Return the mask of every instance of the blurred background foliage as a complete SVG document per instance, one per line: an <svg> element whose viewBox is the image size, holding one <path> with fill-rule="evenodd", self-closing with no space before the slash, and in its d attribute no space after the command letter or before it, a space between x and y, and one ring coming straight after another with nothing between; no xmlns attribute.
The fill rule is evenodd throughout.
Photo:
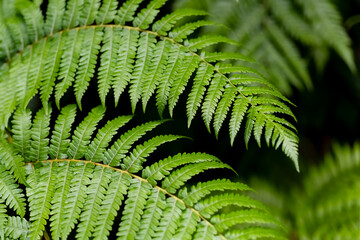
<svg viewBox="0 0 360 240"><path fill-rule="evenodd" d="M201 124L199 115L190 129L175 127L180 131L189 134L194 140L182 146L184 150L195 149L212 153L231 165L238 173L240 178L248 183L257 191L256 195L270 206L288 228L290 239L360 239L360 200L359 144L355 142L360 139L360 1L356 0L341 1L336 0L173 0L173 9L182 7L207 10L209 14L206 19L221 24L216 28L206 27L196 34L202 33L225 35L240 42L240 46L221 46L210 50L227 51L236 51L254 58L258 63L256 67L262 69L262 73L271 81L296 105L293 109L298 120L297 124L300 143L299 151L301 172L297 173L292 165L281 152L266 148L265 143L260 151L253 139L247 150L243 146L242 139L238 138L231 149L226 131L221 132L218 140L214 139Z"/></svg>

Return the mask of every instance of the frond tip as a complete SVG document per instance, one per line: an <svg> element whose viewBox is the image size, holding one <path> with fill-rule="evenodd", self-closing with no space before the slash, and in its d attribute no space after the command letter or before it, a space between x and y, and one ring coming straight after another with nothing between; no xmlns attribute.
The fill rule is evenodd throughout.
<svg viewBox="0 0 360 240"><path fill-rule="evenodd" d="M61 102L66 93L72 90L80 110L82 106L82 100L92 82L97 83L98 97L104 107L111 92L116 106L123 91L128 90L133 114L141 101L144 113L151 98L155 95L159 114L163 116L166 106L171 117L183 93L190 92L187 98L186 110L189 127L199 111L208 131L215 130L216 137L225 123L230 117L229 126L231 145L238 134L242 120L246 120L245 129L245 145L253 135L260 146L262 134L268 144L276 148L282 145L282 150L297 164L297 148L298 142L295 129L288 119L295 117L288 106L289 102L256 68L246 66L255 60L238 53L219 52L215 53L208 52L209 46L218 44L239 45L236 41L220 35L208 35L195 38L189 37L196 29L205 25L214 25L210 22L202 20L177 26L180 20L188 16L204 16L205 12L197 10L179 10L166 15L158 21L153 21L167 0L152 0L145 6L142 0L129 0L120 5L117 1L85 1L82 9L82 1L51 1L41 7L47 7L46 17L34 2L21 0L24 5L16 5L22 15L16 15L19 23L25 30L24 34L27 40L10 42L9 39L19 39L19 36L2 24L0 30L5 36L0 36L0 52L8 52L4 56L0 55L0 113L1 125L5 124L18 104L24 108L38 92L47 114L49 98L53 96L57 107L61 108ZM146 7L138 9L141 5ZM190 91L186 91L187 85Z"/></svg>
<svg viewBox="0 0 360 240"><path fill-rule="evenodd" d="M152 153L161 145L183 137L175 135L161 135L142 140L145 133L166 121L149 122L120 133L120 129L132 118L128 116L120 116L99 126L106 110L100 106L93 109L76 127L72 128L76 114L76 105L68 105L56 116L49 110L47 115L44 109L40 109L31 121L31 110L20 110L14 115L13 126L17 135L24 125L31 136L39 133L37 137L32 137L40 156L51 156L47 159L30 157L27 161L27 181L29 185L26 189L30 212L30 226L22 223L25 232L32 239L39 239L44 233L46 227L50 225L51 237L55 239L68 238L72 230L76 231L76 239L100 239L117 237L121 239L153 239L160 238L171 239L175 238L186 239L205 237L212 239L233 239L234 232L245 231L265 222L267 225L257 226L264 231L268 229L277 229L278 238L284 235L275 219L271 217L261 203L245 195L250 188L243 184L221 179L198 183L195 187L190 185L189 180L195 176L211 169L232 169L214 156L203 153L182 153L155 161L151 157ZM24 216L24 197L5 167L0 166L0 192L3 200L20 214ZM19 146L24 141L19 135L12 143L4 142L5 147ZM23 154L22 148L17 147L12 154L18 156ZM231 206L236 212L229 214L222 210ZM243 217L234 218L234 213L242 213ZM55 122L53 129L46 123ZM18 119L26 120L26 124Z"/></svg>

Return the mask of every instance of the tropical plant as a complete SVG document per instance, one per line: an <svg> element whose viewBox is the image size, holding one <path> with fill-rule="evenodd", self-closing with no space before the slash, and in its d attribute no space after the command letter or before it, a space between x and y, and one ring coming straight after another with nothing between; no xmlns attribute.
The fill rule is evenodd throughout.
<svg viewBox="0 0 360 240"><path fill-rule="evenodd" d="M201 153L181 153L161 159L148 157L161 145L183 137L175 135L156 135L142 142L143 135L165 121L147 122L118 135L118 129L131 120L132 116L117 116L113 120L104 109L114 105L108 101L113 96L115 106L122 103L119 99L123 92L128 92L133 114L140 99L144 112L153 94L159 114L163 117L166 105L172 118L174 109L188 82L192 82L186 105L189 126L199 108L208 131L212 123L216 136L228 115L231 142L233 142L246 115L244 135L246 145L252 134L260 146L262 134L267 144L283 150L293 161L298 170L296 128L289 122L289 118L295 118L288 106L290 102L254 68L230 64L231 60L253 61L240 54L219 52L213 53L203 50L207 46L221 42L237 44L233 40L220 36L204 36L193 38L188 36L198 28L210 22L200 20L177 26L176 22L184 17L204 15L203 10L177 10L158 19L156 17L166 0L129 0L121 4L115 0L51 0L47 1L13 0L0 2L0 126L0 234L2 238L19 239L59 238L96 239L116 238L121 239L216 239L285 238L281 225L261 204L242 193L251 190L246 185L221 178L190 182L190 178L208 169L231 168L212 155ZM91 87L96 87L101 106L93 108L84 119L74 119L89 105L82 102ZM226 206L233 206L232 211L226 211Z"/></svg>
<svg viewBox="0 0 360 240"><path fill-rule="evenodd" d="M333 154L328 154L320 166L312 166L303 178L300 186L291 186L292 194L284 192L270 184L268 180L254 179L250 182L250 186L257 190L258 195L249 194L261 201L270 208L271 212L287 227L288 232L300 239L357 239L360 235L359 222L360 224L360 143L356 142L352 147L348 145L341 146L338 144L333 144Z"/></svg>
<svg viewBox="0 0 360 240"><path fill-rule="evenodd" d="M353 52L351 48L351 41L344 28L341 16L331 0L297 0L293 1L287 0L257 0L253 1L219 0L201 0L197 1L183 0L176 0L174 8L185 7L191 7L197 9L205 9L210 13L207 19L222 24L227 27L205 29L204 33L220 34L236 40L241 44L240 48L227 45L220 49L224 51L236 51L248 56L252 56L264 66L264 73L282 93L290 95L293 87L300 89L312 87L312 83L307 65L314 62L321 73L329 58L331 49L335 50L352 71L356 71Z"/></svg>
<svg viewBox="0 0 360 240"><path fill-rule="evenodd" d="M0 31L1 40L0 57L4 60L0 70L0 122L4 125L16 106L25 107L38 91L45 110L51 95L59 109L60 101L71 85L80 110L82 106L81 101L89 85L91 79L95 79L101 104L105 106L106 98L112 88L116 106L121 94L128 84L132 110L135 113L137 103L141 99L144 112L151 96L156 93L156 105L161 117L167 104L171 116L176 105L188 82L193 82L186 104L186 110L189 127L200 107L202 117L207 128L210 132L212 123L216 136L220 130L227 116L229 115L229 135L233 143L245 115L247 119L245 125L244 137L246 146L251 136L261 145L261 135L265 135L266 143L277 148L281 145L283 150L294 162L298 170L298 140L295 127L291 124L288 118L295 118L288 106L289 101L255 69L241 65L233 65L226 62L232 59L251 61L251 59L240 54L219 52L211 53L202 50L207 46L222 42L237 43L223 36L203 36L196 38L188 37L194 30L208 23L203 21L192 22L174 28L176 21L187 16L205 15L204 11L192 10L177 10L154 22L155 17L166 0L153 0L142 9L136 10L142 1L138 0L127 1L117 10L118 1L105 1L100 5L100 1L68 1L65 8L65 1L49 1L45 18L36 3L25 0L18 0L14 6L7 1L1 15L11 20L2 20ZM16 8L22 15L22 19L16 12Z"/></svg>
<svg viewBox="0 0 360 240"><path fill-rule="evenodd" d="M32 121L32 111L18 108L12 119L12 140L10 144L1 138L0 147L1 158L0 187L1 198L5 203L0 204L2 210L0 214L3 223L0 233L4 237L38 239L44 234L45 226L49 227L53 239L67 239L76 225L76 239L106 239L114 230L112 238L128 239L237 239L252 236L260 237L265 236L282 237L283 233L277 222L267 211L261 203L250 198L242 193L252 189L241 183L232 182L226 179L214 179L189 186L183 186L194 176L208 169L231 168L215 157L204 153L182 153L149 163L149 155L161 145L183 137L175 135L159 135L142 142L138 142L145 134L164 122L163 120L144 123L129 130L122 134L110 145L111 140L124 125L131 120L132 116L121 116L109 121L102 127L97 126L105 114L105 109L101 106L94 108L78 125L71 134L71 130L76 116L76 104L63 107L50 132L52 110L39 109ZM29 205L29 221L12 216L7 216L5 211L6 205L23 218L26 211L25 198L16 180L26 185L26 194ZM238 209L231 213L220 213L221 209L233 205ZM90 139L96 129L96 135ZM241 229L233 228L240 225Z"/></svg>

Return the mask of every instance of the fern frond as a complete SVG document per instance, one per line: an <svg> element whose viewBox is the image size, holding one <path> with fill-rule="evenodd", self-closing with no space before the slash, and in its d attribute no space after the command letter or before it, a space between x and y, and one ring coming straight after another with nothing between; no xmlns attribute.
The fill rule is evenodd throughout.
<svg viewBox="0 0 360 240"><path fill-rule="evenodd" d="M160 161L150 162L149 156L161 145L183 137L175 135L159 135L144 141L138 141L148 132L165 121L150 122L126 131L109 147L111 140L122 126L130 120L130 116L121 116L109 121L102 127L97 125L104 116L105 109L101 106L94 108L72 133L71 127L76 115L75 105L69 105L62 108L58 116L46 114L44 109L40 109L35 115L30 133L35 144L31 144L42 157L32 157L27 164L27 180L29 185L26 190L30 208L30 227L25 220L16 232L4 232L5 236L28 234L31 239L38 239L45 234L45 227L50 225L51 237L55 239L68 238L71 232L76 232L75 239L103 239L109 237L112 231L120 238L143 239L152 239L156 238L169 239L177 238L190 239L194 236L224 239L226 234L231 232L232 226L238 223L246 229L262 223L272 224L272 228L281 230L275 219L271 218L262 204L242 194L250 188L243 184L220 179L198 184L189 188L184 186L194 176L209 169L232 168L215 157L204 153L184 153L168 157ZM7 205L24 215L24 199L12 175L5 167L0 167L0 192ZM29 110L18 110L12 121L15 132L24 127L25 123L31 124ZM219 213L226 206L233 206L240 209L235 213L243 213L249 218L245 220L226 213ZM14 148L9 155L20 157L22 148ZM5 148L13 148L14 143L8 143L3 141ZM47 122L55 122L51 130ZM43 158L49 149L49 158ZM115 219L118 215L120 220L119 225ZM97 130L97 134L92 138L93 133ZM225 190L223 194L218 193Z"/></svg>
<svg viewBox="0 0 360 240"><path fill-rule="evenodd" d="M265 75L255 67L251 67L252 58L242 54L221 52L213 53L203 50L215 44L225 43L238 45L238 42L221 35L205 35L194 38L189 37L196 29L208 24L213 25L208 21L191 22L178 27L174 27L179 20L186 16L203 16L205 12L197 10L179 10L153 22L166 0L153 0L146 3L139 0L128 0L119 6L118 1L72 0L56 2L52 1L41 6L47 9L45 18L40 9L40 4L25 0L21 0L24 4L23 17L18 17L20 26L26 26L26 41L16 33L8 30L7 19L0 21L4 34L18 40L13 44L4 38L2 44L9 58L3 62L0 73L0 87L7 85L17 94L10 96L5 90L0 89L0 118L3 125L19 104L23 109L39 90L40 98L47 113L49 100L54 96L57 107L61 110L61 101L68 91L72 91L80 110L82 98L87 91L91 80L96 82L100 101L105 107L107 98L113 93L116 106L121 95L129 84L128 90L133 114L136 110L137 104L141 100L144 113L150 100L155 95L158 112L162 116L167 105L171 118L174 114L174 110L183 92L191 92L187 98L186 109L189 126L196 115L197 111L201 108L201 115L209 132L213 126L216 137L229 115L230 140L232 145L239 131L241 122L245 118L245 145L253 135L260 146L263 134L266 141L276 148L281 145L284 152L297 164L297 149L298 141L293 124L286 119L293 114L287 104L291 102L286 98L267 80ZM270 22L266 22L271 47L282 50L291 66L283 74L290 76L299 75L306 80L307 74L291 41L283 45L279 43L288 38L283 31ZM90 140L91 130L93 125L83 140L71 142L67 155L77 159L83 156L77 155L76 145L86 147ZM35 14L35 18L30 19L30 14ZM25 49L21 52L14 53L18 49ZM185 91L188 85L189 91ZM45 157L45 151L41 157Z"/></svg>
<svg viewBox="0 0 360 240"><path fill-rule="evenodd" d="M0 166L0 197L6 204L9 207L16 211L16 213L22 217L25 215L25 201L24 196L21 190L17 184L16 184L14 179L12 175L10 175L8 171L2 166Z"/></svg>

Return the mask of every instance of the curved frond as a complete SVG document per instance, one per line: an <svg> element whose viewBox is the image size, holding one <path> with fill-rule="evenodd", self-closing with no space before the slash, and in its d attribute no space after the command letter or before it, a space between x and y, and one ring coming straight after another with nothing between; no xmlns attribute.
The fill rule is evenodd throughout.
<svg viewBox="0 0 360 240"><path fill-rule="evenodd" d="M98 96L102 104L106 107L106 100L113 95L116 106L123 91L128 91L132 110L135 114L137 104L141 101L144 113L151 98L155 95L158 112L162 117L167 106L169 115L174 116L174 110L183 94L189 92L186 103L186 110L189 126L199 110L208 130L215 132L216 137L229 117L230 138L232 144L238 134L242 120L246 120L245 129L245 145L253 135L260 146L263 135L268 143L276 148L281 145L284 152L297 164L297 152L298 140L288 116L294 116L288 106L289 101L270 83L262 71L252 65L254 60L246 54L222 51L213 53L209 51L214 46L224 46L239 45L237 41L221 35L201 35L195 38L190 35L200 27L214 24L206 20L191 20L183 24L182 19L186 16L200 18L206 13L201 10L178 10L157 19L160 8L168 1L164 0L154 0L147 2L139 0L128 0L123 3L113 0L102 1L96 0L86 0L50 1L41 5L25 0L21 0L14 8L19 10L20 15L2 19L0 23L2 52L0 78L0 113L1 125L5 124L17 105L24 108L35 95L39 94L44 107L48 110L48 102L53 97L58 108L61 109L63 96L74 95L81 110L82 100L88 90L90 82L97 84ZM291 65L281 73L291 77L295 82L298 74L305 82L308 77L304 62L301 62L297 50L281 28L270 22L265 26L272 40L269 49L281 50ZM7 24L13 24L15 17L18 28L24 28L23 37L19 35L19 31L10 31ZM9 96L8 90L16 92L16 96ZM78 142L71 143L72 150ZM258 41L253 41L254 50ZM254 99L264 99L255 102ZM254 123L255 131L251 128Z"/></svg>
<svg viewBox="0 0 360 240"><path fill-rule="evenodd" d="M280 226L261 203L246 196L243 192L251 189L245 185L223 179L217 179L191 186L190 180L195 176L210 169L231 168L212 155L201 153L184 153L171 156L158 161L151 158L152 153L161 145L183 137L175 135L159 135L146 140L141 140L143 136L164 121L149 122L121 133L119 128L124 126L132 117L120 116L101 124L106 109L100 106L93 109L72 132L72 127L76 114L76 105L68 105L63 107L58 116L45 113L45 109L38 110L33 120L28 118L30 110L17 111L13 121L13 127L20 138L19 130L29 125L34 127L26 128L32 138L32 145L40 157L31 157L26 165L27 182L26 193L29 203L30 225L24 220L15 222L20 225L18 230L10 229L5 231L6 236L29 234L30 239L40 239L48 227L53 239L68 238L73 231L76 239L107 239L116 236L120 239L172 239L177 238L192 239L192 236L225 239L227 234L235 234L235 225L241 225L245 233L260 224L267 223L273 229L277 229L279 237L284 236ZM24 198L12 175L4 167L0 167L0 191L3 199L8 206L16 210L19 214L24 215ZM19 156L23 153L22 148L12 148L16 144L3 141L5 148L13 149L10 156ZM237 210L233 213L221 212L228 206ZM269 227L261 224L260 228L266 231ZM53 127L46 122L55 122ZM118 140L112 138L119 135Z"/></svg>

